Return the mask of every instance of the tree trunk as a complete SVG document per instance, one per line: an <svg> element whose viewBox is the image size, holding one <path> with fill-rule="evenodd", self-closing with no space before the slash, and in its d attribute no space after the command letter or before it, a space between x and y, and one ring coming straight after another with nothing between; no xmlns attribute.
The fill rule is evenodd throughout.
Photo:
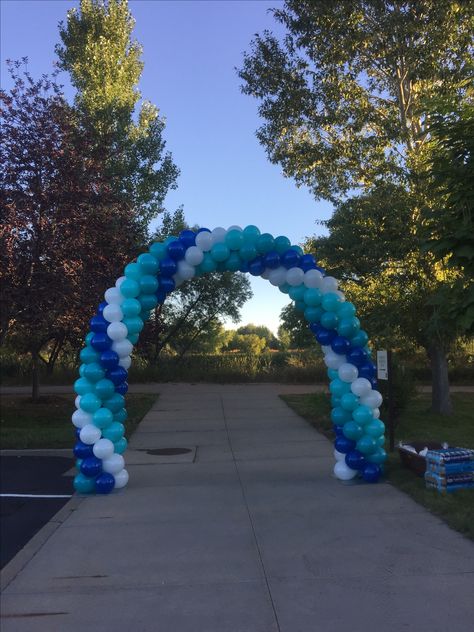
<svg viewBox="0 0 474 632"><path fill-rule="evenodd" d="M431 365L432 377L432 411L444 415L449 415L453 413L453 408L450 396L448 370L446 351L441 343L433 343L427 350Z"/></svg>
<svg viewBox="0 0 474 632"><path fill-rule="evenodd" d="M36 349L32 351L32 400L34 403L38 403L39 393L39 355Z"/></svg>

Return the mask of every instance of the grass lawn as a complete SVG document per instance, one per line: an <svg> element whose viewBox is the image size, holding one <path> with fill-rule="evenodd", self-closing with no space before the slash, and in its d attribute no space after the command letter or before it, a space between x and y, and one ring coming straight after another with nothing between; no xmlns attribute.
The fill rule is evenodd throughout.
<svg viewBox="0 0 474 632"><path fill-rule="evenodd" d="M74 443L74 428L71 422L71 416L75 409L73 396L49 395L41 397L37 404L33 404L30 398L22 396L3 396L1 401L0 420L0 444L3 449L73 448ZM157 395L141 394L134 394L126 396L126 403L129 416L125 423L127 439L132 434L138 424L157 398Z"/></svg>
<svg viewBox="0 0 474 632"><path fill-rule="evenodd" d="M409 409L402 416L395 430L396 445L399 441L408 442L412 440L433 440L441 442L447 441L449 445L474 448L474 393L455 393L452 395L455 411L451 418L430 413L430 399L428 395L420 395L411 402ZM430 511L439 516L453 528L474 540L474 490L463 490L448 494L441 494L434 490L426 489L423 479L401 465L398 450L389 456L386 466L386 475L389 482L408 494ZM325 394L309 394L307 395L284 395L280 396L292 409L330 439L334 438L330 416L330 400Z"/></svg>

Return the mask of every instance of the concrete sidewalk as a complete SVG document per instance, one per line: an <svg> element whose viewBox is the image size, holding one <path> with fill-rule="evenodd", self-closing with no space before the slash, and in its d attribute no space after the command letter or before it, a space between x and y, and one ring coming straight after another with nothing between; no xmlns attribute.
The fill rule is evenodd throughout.
<svg viewBox="0 0 474 632"><path fill-rule="evenodd" d="M128 489L108 496L84 498L3 591L3 631L218 632L364 632L375 629L384 632L465 632L471 628L474 616L474 546L390 485L343 485L332 477L332 444L287 408L276 394L301 391L301 387L278 385L192 385L160 384L160 398L137 430L126 455L131 478ZM149 455L145 450L165 447L192 449L186 454L166 457Z"/></svg>

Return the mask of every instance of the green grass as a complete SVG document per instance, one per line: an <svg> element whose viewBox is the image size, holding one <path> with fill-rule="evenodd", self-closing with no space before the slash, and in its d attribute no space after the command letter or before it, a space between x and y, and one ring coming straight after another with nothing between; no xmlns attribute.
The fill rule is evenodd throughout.
<svg viewBox="0 0 474 632"><path fill-rule="evenodd" d="M395 431L395 442L417 440L447 442L451 445L474 448L474 393L454 393L452 396L455 409L454 414L449 417L433 414L430 410L430 401L428 396L419 396L411 402L408 409L401 417ZM423 478L415 475L412 471L402 466L397 450L389 456L386 466L386 475L389 482L410 496L424 507L444 520L448 525L474 540L474 490L462 490L449 494L441 494L434 490L426 489ZM280 396L292 409L330 439L334 438L330 416L330 405L328 397L323 394L310 394L306 395L284 395Z"/></svg>
<svg viewBox="0 0 474 632"><path fill-rule="evenodd" d="M74 444L74 428L70 420L75 408L71 396L50 395L41 397L38 403L34 404L29 397L15 396L2 396L0 420L0 445L4 449L72 448ZM141 394L127 395L126 403L129 416L125 423L127 439L128 439L158 396L154 395Z"/></svg>

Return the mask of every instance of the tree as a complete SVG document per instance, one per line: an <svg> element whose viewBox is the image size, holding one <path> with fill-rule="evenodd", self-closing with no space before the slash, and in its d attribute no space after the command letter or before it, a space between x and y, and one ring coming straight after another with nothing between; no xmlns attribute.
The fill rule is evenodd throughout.
<svg viewBox="0 0 474 632"><path fill-rule="evenodd" d="M464 82L469 75L472 52L472 31L473 5L457 2L363 0L333 3L322 0L287 0L283 9L274 11L275 18L287 28L283 43L270 33L256 37L239 73L244 82L243 91L262 100L259 113L266 123L256 132L271 161L282 165L285 174L310 187L315 197L334 201L339 219L345 215L365 211L371 206L380 207L381 193L391 186L395 205L407 205L402 213L406 222L391 223L386 233L387 221L374 229L374 219L368 212L358 230L376 234L381 243L356 240L349 230L340 230L330 244L341 249L350 246L354 250L332 254L326 249L328 264L344 259L353 269L357 254L368 264L374 254L375 269L398 278L408 273L407 283L411 285L422 313L423 330L433 369L433 407L440 412L450 412L446 354L453 339L452 328L436 301L442 291L452 291L454 280L444 269L444 264L421 254L423 209L442 209L444 200L423 178L430 149L429 136L432 111L427 109L427 102L436 95L457 94L461 103L466 99L467 88ZM411 259L397 272L392 266L400 258L379 262L378 255L386 244L399 252L408 247ZM378 304L389 321L392 302ZM359 195L361 200L347 200L347 195ZM404 295L400 295L399 310L405 305ZM366 281L374 282L375 276L367 276Z"/></svg>
<svg viewBox="0 0 474 632"><path fill-rule="evenodd" d="M243 335L254 334L266 341L266 345L271 349L279 349L279 344L278 340L268 327L261 325L248 324L238 328L236 333Z"/></svg>
<svg viewBox="0 0 474 632"><path fill-rule="evenodd" d="M237 330L227 345L227 349L231 351L236 351L247 354L254 355L260 355L266 346L266 340L253 333L243 334L239 334Z"/></svg>
<svg viewBox="0 0 474 632"><path fill-rule="evenodd" d="M288 346L299 349L309 347L315 344L314 340L314 336L308 328L308 324L302 313L297 311L293 304L289 304L281 310L280 317L281 325L279 331L279 338L282 339L282 337L288 341Z"/></svg>
<svg viewBox="0 0 474 632"><path fill-rule="evenodd" d="M82 124L93 136L97 150L103 154L107 174L115 190L134 210L142 221L142 229L145 234L150 220L163 210L163 201L169 188L176 188L176 179L179 172L172 160L171 154L165 151L163 136L165 124L156 107L146 100L136 113L136 107L141 96L137 86L143 69L141 58L142 48L132 37L134 21L129 10L127 0L81 0L79 10L74 8L68 12L66 24L60 23L60 36L63 44L56 47L60 68L69 72L73 84L77 90L75 102L78 111L82 116Z"/></svg>
<svg viewBox="0 0 474 632"><path fill-rule="evenodd" d="M35 82L28 73L20 75L21 62L9 64L14 84L11 92L0 91L1 118L0 181L2 196L1 248L2 290L2 340L8 339L14 343L16 348L31 353L33 369L33 398L38 395L38 367L41 359L52 365L65 341L77 341L103 290L118 275L123 264L133 251L134 219L109 188L99 161L91 162L89 149L90 137L77 133L74 114L55 82L46 76Z"/></svg>

